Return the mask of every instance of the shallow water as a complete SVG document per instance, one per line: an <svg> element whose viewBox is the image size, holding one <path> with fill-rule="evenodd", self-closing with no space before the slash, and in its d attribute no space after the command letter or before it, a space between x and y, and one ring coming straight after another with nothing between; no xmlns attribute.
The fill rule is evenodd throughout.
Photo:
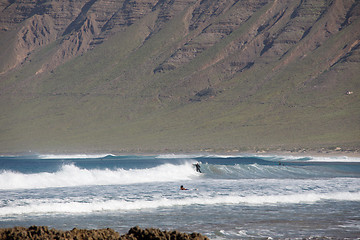
<svg viewBox="0 0 360 240"><path fill-rule="evenodd" d="M0 227L43 225L66 230L74 227L91 229L110 227L124 234L133 226L160 228L164 230L175 229L186 232L199 232L208 236L212 239L238 239L287 238L321 236L355 239L360 236L360 159L343 157L310 157L241 155L237 156L171 155L148 156L76 155L78 156L41 155L37 156L0 157ZM196 172L193 163L200 163L202 173ZM190 190L179 191L179 185L183 185Z"/></svg>

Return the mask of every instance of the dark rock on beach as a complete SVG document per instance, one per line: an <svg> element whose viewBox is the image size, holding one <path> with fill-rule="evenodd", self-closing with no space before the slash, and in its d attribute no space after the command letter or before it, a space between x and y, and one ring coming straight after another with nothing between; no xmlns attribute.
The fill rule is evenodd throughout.
<svg viewBox="0 0 360 240"><path fill-rule="evenodd" d="M88 230L80 229L75 228L70 231L65 231L53 229L49 229L48 227L44 226L32 226L28 228L22 227L18 227L3 229L0 230L0 239L60 239L116 239L120 239L120 234L111 229Z"/></svg>
<svg viewBox="0 0 360 240"><path fill-rule="evenodd" d="M200 235L202 234L197 233L193 233L189 234L180 232L175 230L173 231L162 231L158 229L151 228L142 230L142 229L138 227L134 227L129 230L128 234L122 236L121 239L150 239L159 239L186 240L202 240L209 239L205 236Z"/></svg>
<svg viewBox="0 0 360 240"><path fill-rule="evenodd" d="M75 228L69 231L58 230L44 226L32 226L28 228L22 227L6 228L0 230L0 239L29 239L33 240L42 239L66 239L70 240L75 239L79 240L84 239L89 239L126 240L165 240L169 239L174 240L204 240L209 238L198 233L193 233L189 234L180 232L175 230L173 231L162 231L159 229L149 228L151 229L142 229L138 226L131 228L127 234L121 235L117 232L110 228L94 230L79 229Z"/></svg>

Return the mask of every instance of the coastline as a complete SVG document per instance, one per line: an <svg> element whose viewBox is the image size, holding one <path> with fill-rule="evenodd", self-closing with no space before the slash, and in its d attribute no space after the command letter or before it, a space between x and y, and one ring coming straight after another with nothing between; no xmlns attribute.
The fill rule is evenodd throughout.
<svg viewBox="0 0 360 240"><path fill-rule="evenodd" d="M288 155L295 156L304 157L308 156L319 157L336 157L343 156L356 158L360 158L360 152L356 150L357 151L340 151L328 150L324 151L318 150L319 151L314 150L294 151L289 150L287 151L279 151L259 152L255 153L258 154L262 154L266 155L267 154L279 155L290 156Z"/></svg>
<svg viewBox="0 0 360 240"><path fill-rule="evenodd" d="M67 157L76 156L80 158L84 158L88 157L93 158L101 158L109 155L118 156L150 156L167 154L180 155L227 155L231 156L248 155L268 155L287 156L306 157L310 156L315 157L336 157L343 156L351 158L360 158L360 148L350 148L352 149L337 147L331 148L320 148L316 149L302 148L287 149L263 148L245 149L241 150L237 149L214 149L210 148L195 150L186 150L180 149L168 150L170 149L150 151L150 150L139 151L113 150L99 150L91 151L93 150L77 151L37 151L25 152L21 151L17 152L0 152L0 157L4 157L31 156L31 155L38 156L62 156Z"/></svg>

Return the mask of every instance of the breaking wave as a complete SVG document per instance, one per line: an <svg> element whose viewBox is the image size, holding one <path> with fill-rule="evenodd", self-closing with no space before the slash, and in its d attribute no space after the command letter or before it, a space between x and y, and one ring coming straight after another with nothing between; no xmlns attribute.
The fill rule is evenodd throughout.
<svg viewBox="0 0 360 240"><path fill-rule="evenodd" d="M31 189L57 187L68 187L92 185L120 185L153 182L167 182L192 179L190 178L198 175L193 169L191 163L186 163L180 166L171 164L164 164L156 167L144 169L131 169L127 170L120 168L112 170L110 169L88 169L80 168L72 164L63 165L59 171L51 173L50 172L46 172L27 174L16 172L6 170L0 173L0 189Z"/></svg>
<svg viewBox="0 0 360 240"><path fill-rule="evenodd" d="M0 189L31 189L61 187L70 187L92 185L120 185L155 182L166 182L192 180L196 178L223 179L284 179L289 178L293 179L314 178L353 177L359 177L359 171L350 172L356 167L360 166L343 166L339 167L319 166L315 167L310 165L303 166L299 165L291 166L278 165L274 163L271 165L265 165L260 163L227 165L211 164L201 164L201 174L196 172L193 165L194 161L188 161L178 165L167 163L152 168L134 169L125 169L121 168L111 169L91 169L81 168L73 164L64 164L57 172L23 173L6 170L0 171Z"/></svg>

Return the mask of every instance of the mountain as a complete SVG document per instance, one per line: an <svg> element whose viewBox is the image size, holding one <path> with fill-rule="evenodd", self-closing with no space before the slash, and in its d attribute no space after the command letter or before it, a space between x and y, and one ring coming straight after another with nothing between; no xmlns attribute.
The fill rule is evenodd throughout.
<svg viewBox="0 0 360 240"><path fill-rule="evenodd" d="M360 142L360 0L354 0L112 0L62 1L0 0L0 153L21 152L94 152L233 151L271 149L327 149L358 150Z"/></svg>

